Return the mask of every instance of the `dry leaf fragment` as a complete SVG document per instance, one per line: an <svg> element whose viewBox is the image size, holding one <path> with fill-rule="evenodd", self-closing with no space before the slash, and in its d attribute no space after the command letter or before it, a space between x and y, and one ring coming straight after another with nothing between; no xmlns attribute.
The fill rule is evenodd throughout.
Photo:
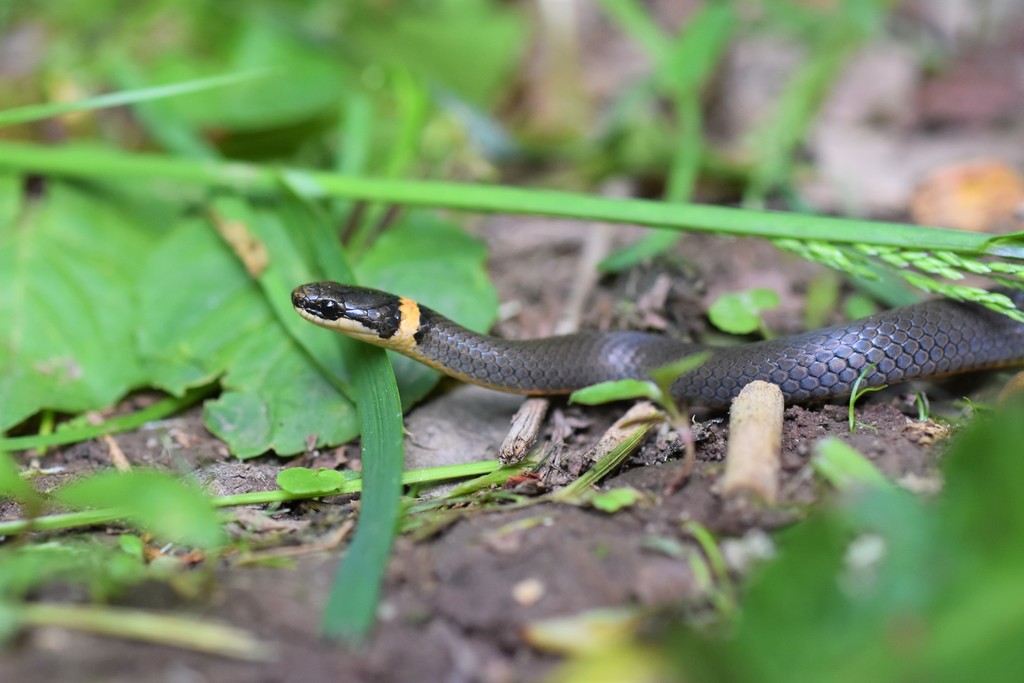
<svg viewBox="0 0 1024 683"><path fill-rule="evenodd" d="M934 172L918 186L911 201L911 212L914 220L920 224L982 232L1004 231L1011 223L1015 212L1024 202L1024 179L1016 169L1001 161L979 160L942 167Z"/></svg>

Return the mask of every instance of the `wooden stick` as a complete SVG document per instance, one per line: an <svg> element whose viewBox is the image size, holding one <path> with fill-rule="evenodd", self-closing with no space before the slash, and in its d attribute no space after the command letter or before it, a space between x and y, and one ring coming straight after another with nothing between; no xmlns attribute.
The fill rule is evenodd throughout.
<svg viewBox="0 0 1024 683"><path fill-rule="evenodd" d="M768 504L775 503L778 495L784 400L779 386L763 381L754 381L745 386L733 402L730 412L730 424L725 471L721 485L721 495L732 498L741 492L753 494Z"/></svg>

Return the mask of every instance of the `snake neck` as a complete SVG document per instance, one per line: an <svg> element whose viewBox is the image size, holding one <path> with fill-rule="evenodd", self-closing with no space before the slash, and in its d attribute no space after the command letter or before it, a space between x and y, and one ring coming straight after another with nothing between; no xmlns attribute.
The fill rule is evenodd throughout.
<svg viewBox="0 0 1024 683"><path fill-rule="evenodd" d="M599 334L583 333L528 340L511 340L475 333L421 305L414 358L455 378L510 392L529 394L564 394L600 382L624 379L641 379L665 357L680 358L693 352L696 347L660 335L628 331Z"/></svg>

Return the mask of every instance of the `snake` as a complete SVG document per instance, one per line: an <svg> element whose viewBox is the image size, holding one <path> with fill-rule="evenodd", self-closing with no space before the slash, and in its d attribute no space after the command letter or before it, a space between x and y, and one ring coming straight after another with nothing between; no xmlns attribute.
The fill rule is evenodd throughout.
<svg viewBox="0 0 1024 683"><path fill-rule="evenodd" d="M682 403L726 408L743 387L756 379L778 385L787 404L843 398L858 388L871 388L955 374L1024 364L1024 324L977 303L940 298L888 310L869 317L790 336L720 348L685 342L667 335L638 331L594 331L518 341L474 332L414 300L365 287L323 281L300 285L290 295L297 314L317 325L405 355L457 379L506 392L535 395L565 394L596 383L627 379L647 379L653 370L696 353L710 352L705 362L679 376L670 387L673 398ZM1005 290L1016 306L1024 308L1024 291Z"/></svg>

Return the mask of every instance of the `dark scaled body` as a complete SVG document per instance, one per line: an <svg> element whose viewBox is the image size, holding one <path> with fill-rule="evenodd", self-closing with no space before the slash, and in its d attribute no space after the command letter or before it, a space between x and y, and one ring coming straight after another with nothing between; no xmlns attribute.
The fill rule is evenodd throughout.
<svg viewBox="0 0 1024 683"><path fill-rule="evenodd" d="M757 379L779 384L787 403L849 396L858 377L864 373L863 386L873 387L962 372L1013 365L1024 361L1024 325L977 304L942 299L895 309L861 320L825 328L786 338L724 348L683 343L663 336L638 332L586 333L533 340L507 340L476 334L423 307L417 352L457 377L508 391L535 394L564 393L601 381L629 378L645 379L654 368L703 350L713 351L711 357L701 366L679 378L672 387L673 396L685 402L716 407L726 406L745 384ZM1024 302L1024 294L1012 293L1019 306Z"/></svg>

